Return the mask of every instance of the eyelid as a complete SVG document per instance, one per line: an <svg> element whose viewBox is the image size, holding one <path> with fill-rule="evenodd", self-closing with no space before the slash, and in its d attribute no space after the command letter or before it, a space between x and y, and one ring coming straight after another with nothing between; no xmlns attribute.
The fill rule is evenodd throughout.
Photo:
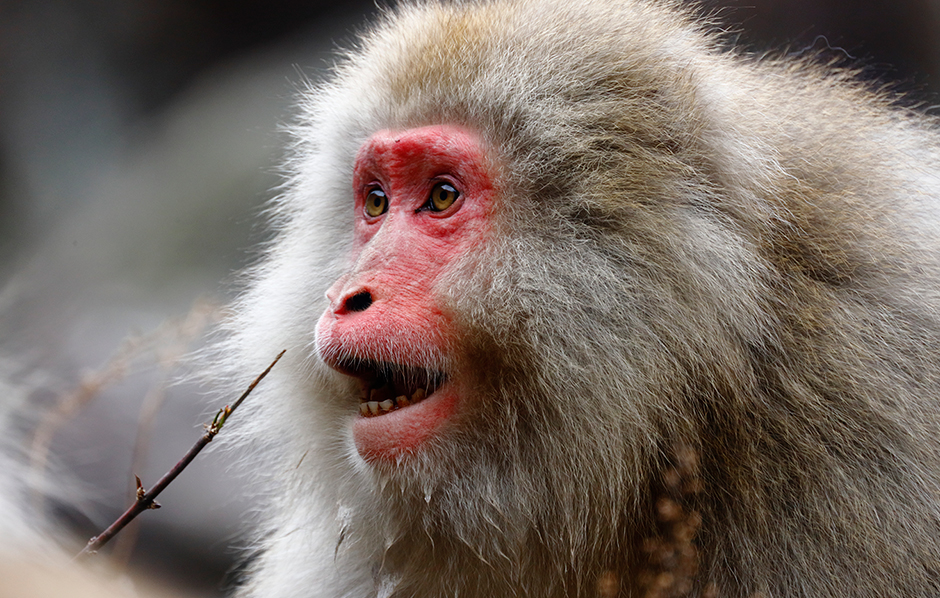
<svg viewBox="0 0 940 598"><path fill-rule="evenodd" d="M365 196L374 189L378 189L384 193L384 187L380 181L372 181L362 185L361 190L362 195Z"/></svg>

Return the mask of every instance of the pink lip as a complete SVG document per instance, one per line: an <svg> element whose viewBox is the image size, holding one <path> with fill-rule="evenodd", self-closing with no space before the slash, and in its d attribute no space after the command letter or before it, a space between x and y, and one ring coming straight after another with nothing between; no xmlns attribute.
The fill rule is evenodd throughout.
<svg viewBox="0 0 940 598"><path fill-rule="evenodd" d="M361 456L367 460L395 460L401 456L414 453L423 442L435 435L438 431L454 413L457 402L457 395L451 383L445 383L425 399L417 403L379 416L369 417L358 416L353 425L353 436L357 449Z"/></svg>

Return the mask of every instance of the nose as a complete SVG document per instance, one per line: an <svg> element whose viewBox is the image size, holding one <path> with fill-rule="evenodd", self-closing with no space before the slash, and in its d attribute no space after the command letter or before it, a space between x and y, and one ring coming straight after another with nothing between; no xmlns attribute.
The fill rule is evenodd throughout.
<svg viewBox="0 0 940 598"><path fill-rule="evenodd" d="M367 310L372 304L374 300L370 291L366 290L358 290L346 295L343 299L336 313L339 314L353 312L361 312Z"/></svg>
<svg viewBox="0 0 940 598"><path fill-rule="evenodd" d="M370 308L375 301L375 295L368 285L358 282L350 281L348 277L341 277L327 290L326 297L329 302L327 313L332 313L337 316L349 313L361 312Z"/></svg>

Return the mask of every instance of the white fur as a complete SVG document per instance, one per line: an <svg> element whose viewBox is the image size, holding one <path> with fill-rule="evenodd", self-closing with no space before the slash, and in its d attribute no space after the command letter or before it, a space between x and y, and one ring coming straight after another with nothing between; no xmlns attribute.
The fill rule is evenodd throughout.
<svg viewBox="0 0 940 598"><path fill-rule="evenodd" d="M719 50L720 43L673 5L634 0L410 3L393 12L342 60L330 82L302 95L288 182L272 208L278 233L234 310L229 340L220 347L228 377L241 380L263 369L282 348L288 352L233 425L259 455L252 469L270 499L259 520L258 557L240 596L274 598L416 595L490 596L510 588L536 596L563 595L578 576L597 575L596 563L584 565L582 555L601 554L622 536L594 534L603 519L614 529L630 527L648 462L662 450L654 426L683 435L697 425L684 410L679 384L721 362L741 376L742 396L762 383L749 368L745 347L772 347L786 341L770 286L778 273L760 255L764 231L806 227L799 215L813 199L801 190L828 182L845 190L845 227L858 227L855 250L916 256L921 277L889 274L893 306L927 305L925 312L937 317L937 153L931 124L852 84L850 75L826 72L807 63L760 62ZM557 438L544 439L546 462L504 464L469 442L489 439L485 431L471 431L391 469L369 465L357 454L350 435L358 401L353 384L324 365L316 352L315 324L326 305L325 290L349 267L352 219L351 177L355 153L372 132L446 121L474 127L493 147L499 147L507 215L522 242L491 249L494 256L517 264L493 273L491 296L456 279L450 297L474 325L509 328L524 311L534 330L552 330L549 305L568 305L578 336L548 339L531 362L558 368L527 382L531 397L560 397L593 409L538 405L541 426L568 409ZM537 181L549 179L565 158L550 147L579 151L593 120L630 104L639 137L645 122L664 122L684 153L661 163L678 174L657 175L657 165L629 164L612 177L661 202L656 208L672 214L669 231L636 222L635 238L655 237L678 265L676 275L631 246L627 237L609 253L597 252L594 239L566 227L568 205L530 196ZM603 211L604 171L591 168L614 155L585 149L567 195ZM467 10L486 49L459 51L423 46ZM508 391L485 412L495 426L506 425L506 454L529 454L508 422L520 409ZM570 100L613 75L651 86L583 102ZM556 489L578 504L548 531L528 526L547 512ZM551 257L580 264L578 289L566 285ZM687 164L708 164L710 178L690 182L680 171ZM602 322L578 313L594 298L609 314ZM768 592L778 582L744 578L741 586ZM885 200L850 203L865 187ZM878 238L877 230L903 230L906 241ZM791 582L793 596L813 591L808 580ZM541 234L520 215L558 227ZM937 488L936 473L921 471L926 488ZM545 545L529 553L527 545L538 532ZM796 367L781 374L801 382L802 373ZM557 546L563 552L553 561L542 560ZM846 136L846 121L864 123ZM633 257L628 265L614 263L621 254ZM753 404L768 408L766 396Z"/></svg>

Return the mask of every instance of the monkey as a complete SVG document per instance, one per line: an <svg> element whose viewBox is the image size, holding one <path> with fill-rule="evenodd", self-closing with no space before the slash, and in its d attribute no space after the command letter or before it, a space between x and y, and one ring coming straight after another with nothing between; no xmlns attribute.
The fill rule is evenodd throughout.
<svg viewBox="0 0 940 598"><path fill-rule="evenodd" d="M234 443L257 462L248 468L266 498L238 594L241 598L511 596L923 597L940 595L940 150L936 119L822 58L755 56L733 47L718 25L675 0L423 0L391 7L340 56L328 79L301 92L283 189L270 208L275 235L249 274L218 346L220 379L260 370L283 348L287 353L233 424Z"/></svg>

